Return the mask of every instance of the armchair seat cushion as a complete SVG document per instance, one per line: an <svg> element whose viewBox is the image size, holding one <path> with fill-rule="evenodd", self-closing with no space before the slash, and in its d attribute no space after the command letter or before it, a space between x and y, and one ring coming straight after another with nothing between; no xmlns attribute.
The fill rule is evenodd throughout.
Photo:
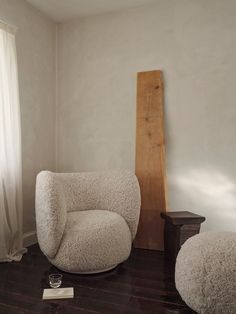
<svg viewBox="0 0 236 314"><path fill-rule="evenodd" d="M67 215L67 220L64 233L61 241L60 248L54 258L49 259L55 266L65 271L84 273L89 273L95 270L97 272L109 269L127 259L130 253L132 241L132 238L129 227L123 217L117 213L106 210L85 210L81 211L69 212Z"/></svg>

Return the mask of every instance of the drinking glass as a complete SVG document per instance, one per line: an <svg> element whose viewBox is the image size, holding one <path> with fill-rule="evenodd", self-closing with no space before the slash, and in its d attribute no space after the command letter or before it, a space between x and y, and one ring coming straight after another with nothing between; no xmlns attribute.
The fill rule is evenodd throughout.
<svg viewBox="0 0 236 314"><path fill-rule="evenodd" d="M59 288L61 286L62 282L62 276L63 278L62 274L56 273L52 274L50 274L49 277L49 283L52 289L53 288Z"/></svg>

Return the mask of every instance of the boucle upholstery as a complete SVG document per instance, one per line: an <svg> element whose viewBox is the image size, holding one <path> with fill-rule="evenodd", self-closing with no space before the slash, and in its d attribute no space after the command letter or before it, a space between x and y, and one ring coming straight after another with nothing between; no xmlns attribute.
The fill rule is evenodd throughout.
<svg viewBox="0 0 236 314"><path fill-rule="evenodd" d="M64 270L75 272L85 272L100 271L103 269L110 268L123 261L128 257L130 253L132 240L134 239L137 229L140 210L140 194L139 185L137 179L133 173L129 171L95 172L79 173L55 173L47 171L43 171L37 175L36 190L36 216L37 234L40 247L43 252L54 265Z"/></svg>
<svg viewBox="0 0 236 314"><path fill-rule="evenodd" d="M94 270L94 263L96 260L96 271L98 271L113 267L127 259L130 253L132 241L129 228L123 217L116 213L102 210L89 210L87 211L73 212L69 213L64 235L60 245L60 249L55 257L55 258L49 260L59 268L66 271L77 272L78 270L78 258L79 260L79 267L80 272L90 272Z"/></svg>
<svg viewBox="0 0 236 314"><path fill-rule="evenodd" d="M184 301L194 310L198 313L205 314L231 314L236 313L236 233L224 232L207 232L192 237L185 242L180 251L177 257L175 275L176 287Z"/></svg>
<svg viewBox="0 0 236 314"><path fill-rule="evenodd" d="M36 188L36 217L37 235L39 243L43 252L49 257L54 257L56 254L60 244L64 231L67 219L67 211L66 202L63 191L63 187L61 183L53 173L44 171L37 175Z"/></svg>

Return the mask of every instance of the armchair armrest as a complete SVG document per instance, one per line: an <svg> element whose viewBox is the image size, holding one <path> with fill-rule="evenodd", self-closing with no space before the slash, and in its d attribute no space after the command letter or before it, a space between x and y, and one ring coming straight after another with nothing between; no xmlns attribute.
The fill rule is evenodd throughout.
<svg viewBox="0 0 236 314"><path fill-rule="evenodd" d="M135 175L130 171L115 171L103 175L105 176L100 180L100 208L108 210L113 211L121 215L126 221L130 229L132 235L132 239L134 239L136 234L139 220L141 201L139 184L137 179Z"/></svg>
<svg viewBox="0 0 236 314"><path fill-rule="evenodd" d="M62 236L63 235L67 218L67 213L63 194L61 190L60 182L57 178L56 174L48 171L42 171L37 175L36 184L36 202L35 206L36 210L36 220L37 234L38 240L40 247L44 254L50 258L53 258L56 254L60 244Z"/></svg>

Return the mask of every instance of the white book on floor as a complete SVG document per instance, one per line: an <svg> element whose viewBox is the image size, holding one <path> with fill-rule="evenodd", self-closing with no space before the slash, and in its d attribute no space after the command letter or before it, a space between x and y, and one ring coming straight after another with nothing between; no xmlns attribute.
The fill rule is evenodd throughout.
<svg viewBox="0 0 236 314"><path fill-rule="evenodd" d="M68 287L70 288L66 288L44 289L43 294L43 295L42 299L46 300L51 299L58 299L69 298L73 298L74 296L74 288L72 287Z"/></svg>

